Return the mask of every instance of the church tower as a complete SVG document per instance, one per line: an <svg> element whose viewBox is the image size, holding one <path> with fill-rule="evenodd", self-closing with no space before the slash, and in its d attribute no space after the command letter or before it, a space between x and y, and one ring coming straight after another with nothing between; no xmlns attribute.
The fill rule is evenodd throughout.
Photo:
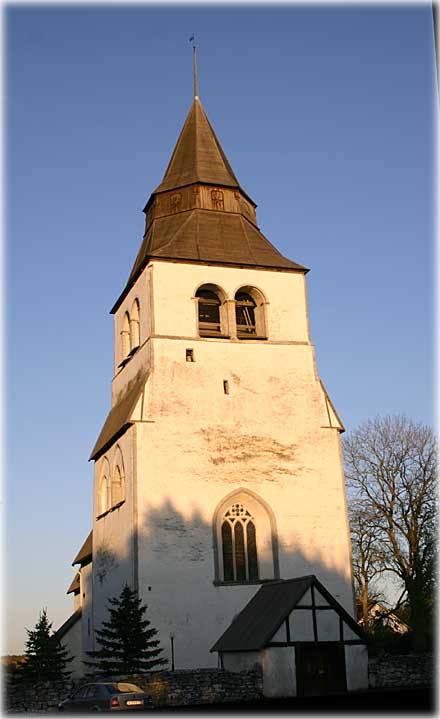
<svg viewBox="0 0 440 719"><path fill-rule="evenodd" d="M351 556L340 439L342 425L318 375L307 321L306 268L282 256L258 229L255 202L240 185L200 102L196 88L193 102L163 178L145 205L145 234L126 285L114 306L114 370L111 409L89 459L94 461L92 599L87 606L87 649L93 647L93 632L106 616L107 599L119 594L125 582L138 589L167 654L170 634L174 635L176 668L217 666L217 654L209 652L234 618L261 588L272 581L315 575L349 615L353 615Z"/></svg>

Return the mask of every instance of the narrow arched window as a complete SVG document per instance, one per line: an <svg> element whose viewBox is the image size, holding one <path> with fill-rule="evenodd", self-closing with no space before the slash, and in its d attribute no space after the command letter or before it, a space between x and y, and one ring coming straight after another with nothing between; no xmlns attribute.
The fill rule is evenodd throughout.
<svg viewBox="0 0 440 719"><path fill-rule="evenodd" d="M235 503L224 513L221 530L224 581L247 581L258 580L258 563L255 521L246 507L240 503Z"/></svg>
<svg viewBox="0 0 440 719"><path fill-rule="evenodd" d="M133 303L130 318L130 350L132 351L140 345L140 320L139 303L136 298Z"/></svg>
<svg viewBox="0 0 440 719"><path fill-rule="evenodd" d="M118 504L123 498L123 479L121 470L118 464L114 469L112 484L111 492L112 496L112 506Z"/></svg>
<svg viewBox="0 0 440 719"><path fill-rule="evenodd" d="M221 335L221 328L220 313L221 301L218 295L211 290L201 288L196 292L196 296L198 299L198 312L199 334L203 336L217 335Z"/></svg>
<svg viewBox="0 0 440 719"><path fill-rule="evenodd" d="M253 298L248 293L242 292L237 292L235 297L236 305L236 316L237 336L240 337L252 335L256 335L256 329L255 310L256 304Z"/></svg>
<svg viewBox="0 0 440 719"><path fill-rule="evenodd" d="M107 475L103 474L100 481L98 497L98 515L105 513L109 507L110 503L109 490L109 479Z"/></svg>
<svg viewBox="0 0 440 719"><path fill-rule="evenodd" d="M127 358L130 352L130 317L127 311L124 316L123 321L121 333L122 355L123 359Z"/></svg>

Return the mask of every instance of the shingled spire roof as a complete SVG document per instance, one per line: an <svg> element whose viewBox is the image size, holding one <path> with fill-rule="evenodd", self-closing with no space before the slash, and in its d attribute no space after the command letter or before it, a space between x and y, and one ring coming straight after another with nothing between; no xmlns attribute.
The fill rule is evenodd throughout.
<svg viewBox="0 0 440 719"><path fill-rule="evenodd" d="M146 216L146 225L144 237L126 286L111 311L115 312L149 261L155 258L174 261L219 264L292 271L307 272L306 268L282 256L259 230L255 211L256 205L239 184L195 91L195 97L179 137L162 181L150 197L144 209Z"/></svg>
<svg viewBox="0 0 440 719"><path fill-rule="evenodd" d="M239 188L239 183L229 163L201 104L200 100L196 97L193 102L179 137L162 181L153 194L173 189L196 183L204 183Z"/></svg>

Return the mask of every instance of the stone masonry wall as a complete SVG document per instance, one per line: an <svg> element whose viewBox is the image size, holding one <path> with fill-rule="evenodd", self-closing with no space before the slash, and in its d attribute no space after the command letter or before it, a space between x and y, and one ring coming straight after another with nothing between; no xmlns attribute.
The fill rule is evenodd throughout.
<svg viewBox="0 0 440 719"><path fill-rule="evenodd" d="M434 659L432 655L384 655L383 657L371 658L369 661L369 684L371 688L386 688L401 687L412 688L433 685Z"/></svg>
<svg viewBox="0 0 440 719"><path fill-rule="evenodd" d="M235 673L217 669L200 669L194 670L163 671L115 679L115 681L128 681L136 684L152 697L153 706L176 706L246 701L254 700L262 697L262 680L261 671L257 669ZM73 684L44 683L29 690L6 684L4 695L4 707L8 712L27 713L43 713L56 710L57 704L76 688L87 681L82 680Z"/></svg>
<svg viewBox="0 0 440 719"><path fill-rule="evenodd" d="M206 704L228 702L251 701L262 697L262 678L261 671L257 669L239 672L238 673L215 669L201 669L197 670L185 670L156 672L146 675L133 677L130 679L151 696L155 706L172 706Z"/></svg>

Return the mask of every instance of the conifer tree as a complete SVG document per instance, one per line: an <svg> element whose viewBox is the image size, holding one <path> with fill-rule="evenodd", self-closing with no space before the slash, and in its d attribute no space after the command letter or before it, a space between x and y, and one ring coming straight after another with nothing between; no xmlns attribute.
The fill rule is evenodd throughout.
<svg viewBox="0 0 440 719"><path fill-rule="evenodd" d="M161 665L167 664L167 660L158 657L163 650L159 647L160 641L154 638L157 634L157 629L150 627L151 622L143 617L148 607L143 604L136 591L130 589L126 583L119 597L109 599L109 620L102 623L102 628L94 631L100 649L88 653L93 660L87 663L95 674L102 676L129 675L144 672Z"/></svg>
<svg viewBox="0 0 440 719"><path fill-rule="evenodd" d="M65 647L51 630L52 626L47 617L47 610L43 609L40 614L38 622L33 630L26 629L28 636L24 658L25 660L19 669L20 679L27 683L34 683L49 681L66 681L70 678L71 672L67 670L67 664L73 659Z"/></svg>

